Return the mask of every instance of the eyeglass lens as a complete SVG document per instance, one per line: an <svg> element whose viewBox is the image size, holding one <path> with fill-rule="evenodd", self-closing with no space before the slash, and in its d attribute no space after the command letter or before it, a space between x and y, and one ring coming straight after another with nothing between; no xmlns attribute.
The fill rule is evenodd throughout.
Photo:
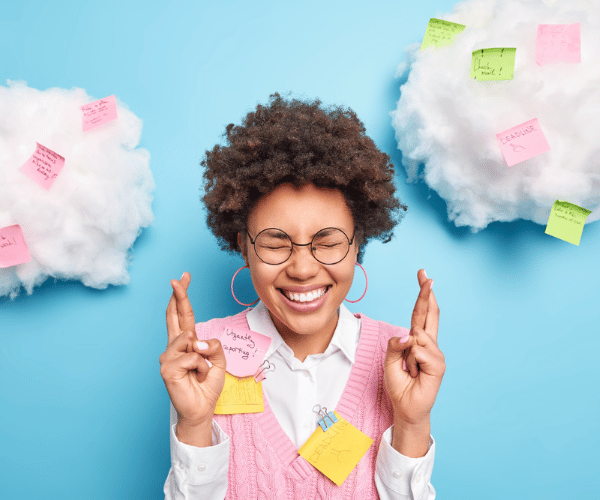
<svg viewBox="0 0 600 500"><path fill-rule="evenodd" d="M344 232L336 228L327 228L318 232L313 238L310 248L313 255L318 261L324 264L334 264L340 262L347 255L349 248L349 241ZM291 238L286 233L281 230L275 229L266 229L258 234L255 241L255 248L257 255L263 262L274 265L285 262L290 256L293 250Z"/></svg>

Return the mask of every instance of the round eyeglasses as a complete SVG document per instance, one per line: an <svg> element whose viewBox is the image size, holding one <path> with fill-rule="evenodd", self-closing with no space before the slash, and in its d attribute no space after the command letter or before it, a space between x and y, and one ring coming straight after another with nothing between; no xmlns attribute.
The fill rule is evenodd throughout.
<svg viewBox="0 0 600 500"><path fill-rule="evenodd" d="M286 262L290 257L293 251L293 246L308 246L314 258L319 262L326 265L337 264L345 258L354 239L354 234L351 240L340 228L325 228L317 232L310 243L302 244L294 243L288 234L277 228L268 228L259 232L254 240L246 230L258 258L266 264L277 265Z"/></svg>

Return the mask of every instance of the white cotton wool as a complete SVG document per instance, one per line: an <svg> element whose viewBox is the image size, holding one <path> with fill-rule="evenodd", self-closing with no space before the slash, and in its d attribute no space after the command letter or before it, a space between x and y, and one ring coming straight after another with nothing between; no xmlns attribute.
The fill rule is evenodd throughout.
<svg viewBox="0 0 600 500"><path fill-rule="evenodd" d="M87 95L84 89L68 89L54 88L42 91L28 87L25 82L9 82L7 87L0 86L0 228L16 224L21 226L32 261L0 270L0 296L16 297L22 285L29 294L49 277L80 281L87 286L100 289L129 282L127 268L131 257L130 250L141 229L150 225L154 218L151 207L152 195L155 185L149 167L150 156L147 150L137 147L141 138L142 121L117 99L117 119L92 130L82 132L82 106L98 99ZM65 164L50 189L46 190L19 170L34 152L37 142L66 158Z"/></svg>
<svg viewBox="0 0 600 500"><path fill-rule="evenodd" d="M392 119L409 182L424 181L446 201L449 218L458 226L469 226L475 232L495 221L510 221L521 218L546 226L553 203L560 199L592 210L586 223L600 219L600 63L600 0L543 1L539 0L467 0L457 4L452 12L441 19L467 26L449 47L420 50L420 43L407 48L408 61L400 65L398 74L409 72ZM567 24L581 23L581 62L538 65L534 59L538 24ZM508 168L497 142L496 134L537 117L551 150ZM514 80L482 82L470 78L472 51L495 47L516 47Z"/></svg>

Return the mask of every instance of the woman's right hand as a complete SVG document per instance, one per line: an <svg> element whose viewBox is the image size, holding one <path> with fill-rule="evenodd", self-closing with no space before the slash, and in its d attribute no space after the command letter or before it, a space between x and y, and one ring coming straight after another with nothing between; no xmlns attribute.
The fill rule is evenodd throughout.
<svg viewBox="0 0 600 500"><path fill-rule="evenodd" d="M168 343L166 351L160 356L161 375L178 416L177 434L180 439L180 431L188 436L199 433L210 437L213 416L217 401L222 391L225 379L226 361L223 349L218 339L211 339L204 342L197 340L194 315L187 293L187 289L192 278L186 271L180 280L171 280L173 291L166 312L166 319L168 335ZM197 439L182 440L190 445L207 441L197 434ZM203 446L210 446L209 442Z"/></svg>

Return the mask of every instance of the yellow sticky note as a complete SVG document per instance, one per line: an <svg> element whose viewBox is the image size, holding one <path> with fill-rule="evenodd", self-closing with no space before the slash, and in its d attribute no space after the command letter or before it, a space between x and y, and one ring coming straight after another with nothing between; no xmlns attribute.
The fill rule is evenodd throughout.
<svg viewBox="0 0 600 500"><path fill-rule="evenodd" d="M338 485L342 484L364 455L372 444L373 440L344 419L336 412L334 412L338 419L325 433L319 426L299 450L300 455L304 457L309 463Z"/></svg>
<svg viewBox="0 0 600 500"><path fill-rule="evenodd" d="M472 63L470 76L476 80L485 81L512 80L514 76L514 70L516 54L516 48L488 48L477 50L472 52Z"/></svg>
<svg viewBox="0 0 600 500"><path fill-rule="evenodd" d="M454 23L447 21L434 18L431 18L428 24L420 50L423 50L428 47L439 48L451 45L455 37L465 29L465 25Z"/></svg>
<svg viewBox="0 0 600 500"><path fill-rule="evenodd" d="M585 221L591 211L571 203L564 201L557 200L553 205L548 222L545 233L573 244L579 245Z"/></svg>
<svg viewBox="0 0 600 500"><path fill-rule="evenodd" d="M215 414L259 413L264 411L262 387L261 382L256 383L253 377L248 377L238 378L226 372L224 387L215 409Z"/></svg>

